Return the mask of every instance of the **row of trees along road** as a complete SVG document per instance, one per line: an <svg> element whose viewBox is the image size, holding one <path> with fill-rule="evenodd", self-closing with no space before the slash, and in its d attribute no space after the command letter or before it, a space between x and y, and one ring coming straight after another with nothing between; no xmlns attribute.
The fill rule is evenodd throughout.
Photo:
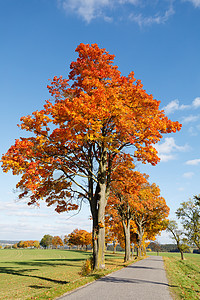
<svg viewBox="0 0 200 300"><path fill-rule="evenodd" d="M151 239L152 241L159 232L167 228L167 219L169 212L169 207L167 206L164 198L160 196L160 190L158 186L149 183L147 175L134 170L135 168L133 161L130 155L126 154L122 156L117 156L115 168L111 178L111 189L106 208L106 226L110 235L118 240L123 248L125 248L125 261L130 260L130 243L136 244L138 256L141 256L143 250L145 250L145 241Z"/></svg>
<svg viewBox="0 0 200 300"><path fill-rule="evenodd" d="M135 80L133 71L127 76L122 76L117 66L113 65L114 55L110 55L105 49L100 49L96 43L91 45L82 43L77 47L78 59L70 64L71 70L67 79L55 76L48 88L53 100L47 100L42 110L34 112L30 115L21 118L20 128L28 132L29 137L17 139L7 152L2 158L3 171L12 170L14 175L22 175L17 187L21 191L19 198L30 198L29 204L38 204L41 199L45 200L48 206L55 205L58 213L65 211L77 210L81 199L89 200L93 223L93 250L94 268L104 268L105 220L105 209L111 189L111 178L117 156L123 153L127 147L132 151L135 159L144 163L148 162L155 166L159 160L154 144L160 141L162 134L174 132L181 129L181 125L177 122L173 122L165 116L164 111L158 109L160 102L156 100L144 90L140 80Z"/></svg>
<svg viewBox="0 0 200 300"><path fill-rule="evenodd" d="M170 220L168 226L168 230L172 235L173 239L176 241L177 247L179 250L181 254L181 259L183 259L184 258L183 253L188 250L191 246L196 246L200 251L200 196L194 196L194 198L188 201L181 203L180 207L176 210L176 215L181 222L183 226L183 231L182 229L180 230L178 225L176 221L174 220Z"/></svg>

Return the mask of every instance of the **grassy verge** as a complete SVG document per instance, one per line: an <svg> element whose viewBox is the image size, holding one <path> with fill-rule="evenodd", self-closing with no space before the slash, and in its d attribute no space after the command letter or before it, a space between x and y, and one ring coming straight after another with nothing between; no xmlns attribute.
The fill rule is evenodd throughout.
<svg viewBox="0 0 200 300"><path fill-rule="evenodd" d="M102 271L96 272L86 277L81 276L80 273L83 262L92 254L89 252L68 250L44 250L25 249L21 250L0 250L0 299L8 300L9 299L53 299L67 292L97 279L105 275L121 268L125 266L123 259L123 253L119 253L115 254L109 253L106 254L106 269Z"/></svg>
<svg viewBox="0 0 200 300"><path fill-rule="evenodd" d="M163 256L164 261L168 279L170 287L170 289L176 300L183 299L192 300L196 299L200 299L200 254L184 254L185 259L182 261L180 258L180 253L158 253Z"/></svg>

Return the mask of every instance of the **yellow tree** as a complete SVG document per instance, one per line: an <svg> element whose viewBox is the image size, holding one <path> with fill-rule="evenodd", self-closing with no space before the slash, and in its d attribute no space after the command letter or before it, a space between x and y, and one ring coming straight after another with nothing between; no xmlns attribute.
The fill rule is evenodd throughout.
<svg viewBox="0 0 200 300"><path fill-rule="evenodd" d="M123 226L125 247L125 256L124 260L126 261L130 260L130 224L134 211L133 212L134 200L134 196L137 196L137 194L141 188L142 184L146 183L148 176L139 172L134 170L135 166L133 163L133 160L130 155L126 154L120 155L122 156L117 156L114 162L115 169L111 177L111 192L108 201L106 209L108 215L108 219L116 223L121 222L122 226Z"/></svg>
<svg viewBox="0 0 200 300"><path fill-rule="evenodd" d="M62 239L58 236L54 236L52 240L52 245L57 248L59 246L64 246Z"/></svg>
<svg viewBox="0 0 200 300"><path fill-rule="evenodd" d="M167 218L169 214L169 208L166 204L165 200L160 194L160 189L155 183L151 184L147 182L143 184L137 196L134 196L134 200L132 204L132 219L135 223L137 229L136 234L136 243L138 250L138 256L142 255L143 246L146 239L152 239L163 230L167 229L168 220Z"/></svg>
<svg viewBox="0 0 200 300"><path fill-rule="evenodd" d="M94 268L104 268L104 246L105 238L104 215L110 188L110 180L113 168L113 161L116 155L129 146L133 146L135 157L143 162L148 162L154 165L159 161L154 145L161 139L163 134L180 130L181 126L178 122L173 122L166 117L163 111L159 109L160 102L156 100L144 90L140 80L136 81L132 72L127 76L122 76L117 67L113 64L114 56L109 54L105 49L100 49L96 43L91 45L82 43L77 47L78 59L70 64L71 71L67 80L55 76L48 88L53 100L47 100L42 110L34 112L30 115L21 118L20 128L28 132L28 137L18 138L2 158L4 173L11 169L14 175L22 175L16 187L21 191L19 198L30 197L29 204L36 204L43 198L48 206L55 204L57 212L67 211L78 209L80 197L89 201L93 222L93 248Z"/></svg>

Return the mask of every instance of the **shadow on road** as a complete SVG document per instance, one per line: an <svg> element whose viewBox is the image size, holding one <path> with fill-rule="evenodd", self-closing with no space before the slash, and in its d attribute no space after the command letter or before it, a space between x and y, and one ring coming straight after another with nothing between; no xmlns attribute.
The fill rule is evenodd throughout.
<svg viewBox="0 0 200 300"><path fill-rule="evenodd" d="M170 287L170 285L166 283L164 283L152 281L145 280L139 279L121 278L110 276L106 276L108 277L104 277L99 280L106 282L119 283L125 283L140 284L147 283L147 284L151 283L152 285L152 283L158 285L164 285Z"/></svg>
<svg viewBox="0 0 200 300"><path fill-rule="evenodd" d="M142 266L138 266L130 265L132 266L128 266L127 269L129 268L138 269L147 269L150 270L148 269L152 270L150 269L155 270L164 270L161 268L150 267Z"/></svg>

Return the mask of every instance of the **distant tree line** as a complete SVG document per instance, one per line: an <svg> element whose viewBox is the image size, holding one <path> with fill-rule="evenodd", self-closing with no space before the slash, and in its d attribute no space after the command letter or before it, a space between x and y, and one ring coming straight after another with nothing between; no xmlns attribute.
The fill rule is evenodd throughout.
<svg viewBox="0 0 200 300"><path fill-rule="evenodd" d="M91 247L92 243L92 233L87 232L86 230L80 229L74 229L70 234L66 235L65 235L63 240L58 236L54 236L54 237L48 234L44 236L40 242L40 244L44 249L51 248L64 247L64 245L68 246L70 248L74 246L75 246L79 249L83 249L87 250L90 245Z"/></svg>
<svg viewBox="0 0 200 300"><path fill-rule="evenodd" d="M57 236L53 236L48 234L44 235L40 242L36 240L19 241L12 245L5 245L4 247L0 245L0 249L4 248L5 249L9 249L14 248L12 249L27 248L39 248L41 247L46 249L51 248L57 249L59 247L64 247L65 245L69 247L70 248L74 247L74 246L79 249L84 249L87 251L90 246L90 250L92 246L92 233L82 229L75 229L69 234L64 236L63 241L61 237Z"/></svg>

